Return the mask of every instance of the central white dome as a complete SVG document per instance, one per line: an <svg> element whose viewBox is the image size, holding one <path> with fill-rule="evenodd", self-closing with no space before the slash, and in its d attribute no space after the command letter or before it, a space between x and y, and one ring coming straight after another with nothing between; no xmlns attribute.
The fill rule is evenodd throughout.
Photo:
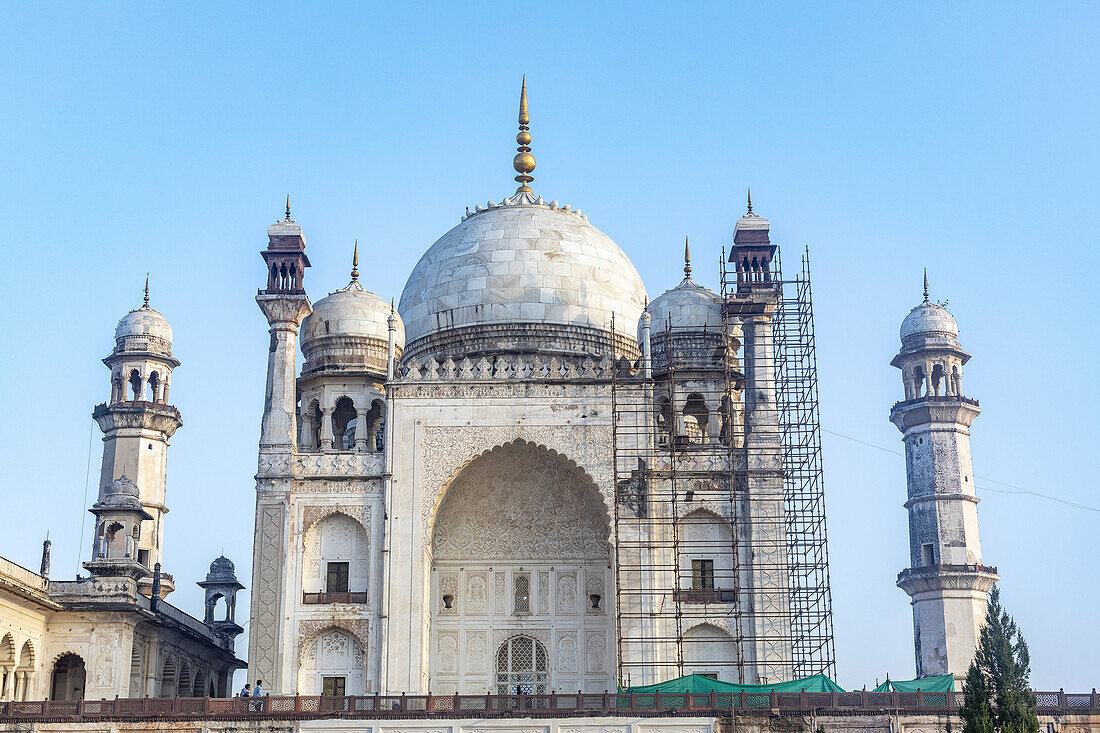
<svg viewBox="0 0 1100 733"><path fill-rule="evenodd" d="M406 357L524 351L552 351L606 354L610 348L636 352L635 328L647 295L637 271L621 248L579 214L527 194L518 194L504 202L479 209L441 237L420 259L403 289L399 309L407 334ZM614 312L615 346L609 343Z"/></svg>

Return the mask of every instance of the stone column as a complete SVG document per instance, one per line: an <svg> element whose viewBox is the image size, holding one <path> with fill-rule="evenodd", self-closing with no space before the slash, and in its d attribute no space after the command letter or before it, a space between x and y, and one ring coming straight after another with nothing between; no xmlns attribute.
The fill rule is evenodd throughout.
<svg viewBox="0 0 1100 733"><path fill-rule="evenodd" d="M264 409L261 428L260 451L292 452L296 444L296 344L300 323L312 310L308 297L303 294L259 294L255 299L269 322L270 342Z"/></svg>
<svg viewBox="0 0 1100 733"><path fill-rule="evenodd" d="M368 448L368 437L371 433L370 428L372 427L367 424L367 408L361 406L356 408L357 412L356 422L355 443L355 450L358 452L364 452L368 450L373 450L373 445Z"/></svg>
<svg viewBox="0 0 1100 733"><path fill-rule="evenodd" d="M301 431L300 450L314 450L318 447L314 443L314 436L315 436L312 416L309 412L308 407L305 407L301 418L302 422Z"/></svg>
<svg viewBox="0 0 1100 733"><path fill-rule="evenodd" d="M721 415L720 410L716 410L709 413L706 429L706 443L716 443L720 442L721 423Z"/></svg>
<svg viewBox="0 0 1100 733"><path fill-rule="evenodd" d="M394 375L395 363L396 316L393 310L392 301L391 303L391 312L387 320L388 327L387 368L387 381L393 380Z"/></svg>
<svg viewBox="0 0 1100 733"><path fill-rule="evenodd" d="M15 671L15 684L13 700L18 701L24 700L26 676L26 672L22 671Z"/></svg>
<svg viewBox="0 0 1100 733"><path fill-rule="evenodd" d="M642 341L641 345L642 357L642 377L645 379L650 379L652 375L651 354L651 341L650 337L651 325L651 317L648 310L644 310L641 318L642 324Z"/></svg>
<svg viewBox="0 0 1100 733"><path fill-rule="evenodd" d="M14 675L12 667L7 667L0 671L4 674L4 682L2 688L0 691L0 699L8 701L12 700L14 693Z"/></svg>
<svg viewBox="0 0 1100 733"><path fill-rule="evenodd" d="M320 449L323 451L329 451L333 449L334 441L334 433L332 423L332 408L321 407L321 440Z"/></svg>

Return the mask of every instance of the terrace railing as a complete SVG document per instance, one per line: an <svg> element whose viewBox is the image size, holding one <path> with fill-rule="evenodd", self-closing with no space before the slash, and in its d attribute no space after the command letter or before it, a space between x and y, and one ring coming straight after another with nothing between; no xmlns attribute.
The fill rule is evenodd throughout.
<svg viewBox="0 0 1100 733"><path fill-rule="evenodd" d="M296 719L337 717L380 718L557 717L598 714L602 715L657 716L687 713L706 716L759 713L764 714L863 714L871 712L956 713L964 695L958 692L857 692L634 693L511 695L377 695L334 697L310 696L267 696L259 698L119 698L110 700L0 702L0 721L71 721L109 719L195 719L228 720ZM1039 714L1055 715L1100 713L1100 698L1095 690L1090 693L1036 692Z"/></svg>

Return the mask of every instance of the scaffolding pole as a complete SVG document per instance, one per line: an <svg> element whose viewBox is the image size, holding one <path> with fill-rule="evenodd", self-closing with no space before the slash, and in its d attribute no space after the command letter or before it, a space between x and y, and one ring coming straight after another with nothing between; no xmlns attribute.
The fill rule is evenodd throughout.
<svg viewBox="0 0 1100 733"><path fill-rule="evenodd" d="M726 680L749 683L835 672L818 414L817 380L808 256L803 257L801 274L785 282L777 269L769 313L752 337L742 325L749 322L748 309L736 307L738 295L722 264L721 323L697 326L674 324L671 314L655 313L650 371L620 359L612 380L613 441L616 496L613 518L618 678L622 687L663 681L688 672L712 674ZM768 430L776 437L772 461L760 461L750 448L763 432L746 414L756 407L750 389L774 396Z"/></svg>

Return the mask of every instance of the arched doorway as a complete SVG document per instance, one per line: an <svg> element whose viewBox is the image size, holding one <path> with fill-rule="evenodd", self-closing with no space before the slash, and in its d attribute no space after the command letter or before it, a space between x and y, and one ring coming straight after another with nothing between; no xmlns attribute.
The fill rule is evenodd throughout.
<svg viewBox="0 0 1100 733"><path fill-rule="evenodd" d="M433 692L475 694L505 684L529 684L512 678L512 666L504 668L505 682L500 682L499 652L502 648L510 666L514 650L528 649L533 667L516 669L516 675L534 675L530 683L548 689L599 692L614 688L613 616L608 513L603 500L589 476L573 462L550 450L521 440L489 450L465 466L450 484L437 512L432 535L430 686ZM515 649L509 645L512 638L525 638Z"/></svg>
<svg viewBox="0 0 1100 733"><path fill-rule="evenodd" d="M69 701L80 700L84 698L86 675L85 661L78 655L71 653L66 653L59 658L55 664L51 682L51 700L60 701Z"/></svg>

